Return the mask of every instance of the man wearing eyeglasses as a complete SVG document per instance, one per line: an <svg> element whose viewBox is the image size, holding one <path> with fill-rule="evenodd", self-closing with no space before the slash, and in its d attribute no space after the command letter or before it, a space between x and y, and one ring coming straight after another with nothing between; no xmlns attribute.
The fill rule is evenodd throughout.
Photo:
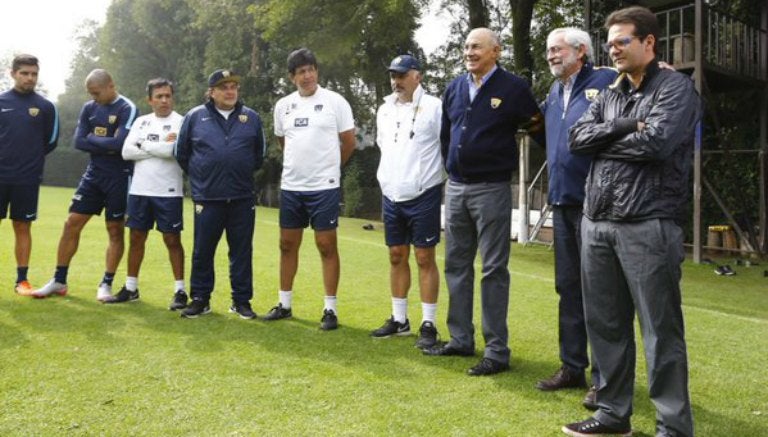
<svg viewBox="0 0 768 437"><path fill-rule="evenodd" d="M250 303L253 295L252 247L255 219L255 199L254 172L262 166L266 146L260 117L254 110L243 105L239 98L240 76L229 70L221 69L213 72L208 79L208 102L190 110L184 118L176 144L175 157L189 178L194 206L194 237L190 284L191 303L181 312L181 317L193 318L210 313L210 298L214 288L214 257L217 246L225 230L228 246L232 306L228 310L244 319L256 319Z"/></svg>
<svg viewBox="0 0 768 437"><path fill-rule="evenodd" d="M420 64L416 58L406 54L394 58L387 69L393 93L386 97L377 114L377 144L382 152L377 174L382 191L382 206L386 244L389 248L392 315L382 326L371 333L374 338L409 335L410 323L407 317L408 296L411 280L409 261L410 246L414 245L422 307L422 320L416 345L420 349L434 346L437 340L437 330L435 326L439 281L439 274L435 259L435 248L440 240L440 211L443 175L440 151L441 101L436 97L427 94L420 84L422 77Z"/></svg>
<svg viewBox="0 0 768 437"><path fill-rule="evenodd" d="M559 296L558 327L561 367L549 378L538 382L536 386L541 391L551 391L570 388L586 388L585 370L589 365L580 273L579 234L584 196L584 184L592 158L588 155L573 155L568 148L568 129L579 119L599 93L615 80L617 73L614 69L593 67L592 61L594 57L591 38L587 32L574 28L560 28L552 31L547 38L547 59L551 73L556 78L542 107L545 118L548 183L548 202L552 209L555 261L555 289ZM590 389L583 402L586 408L594 409L594 389ZM592 363L591 380L593 384L598 382L598 368Z"/></svg>
<svg viewBox="0 0 768 437"><path fill-rule="evenodd" d="M616 82L600 95L570 131L570 148L573 154L594 156L587 180L582 226L582 282L587 330L595 362L601 372L596 394L598 410L590 419L564 426L562 431L571 436L618 434L630 436L635 363L634 318L637 314L644 344L650 397L656 408L656 436L693 436L693 424L688 387L688 371L680 288L681 264L684 259L682 224L689 192L687 184L696 125L700 116L700 100L689 77L673 71L659 68L656 56L656 45L660 31L655 15L648 9L636 6L613 12L606 20L608 35L606 47L620 75Z"/></svg>

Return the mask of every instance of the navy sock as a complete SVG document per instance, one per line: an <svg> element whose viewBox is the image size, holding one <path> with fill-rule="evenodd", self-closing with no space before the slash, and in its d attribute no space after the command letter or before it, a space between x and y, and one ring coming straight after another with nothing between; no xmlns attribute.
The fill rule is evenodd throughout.
<svg viewBox="0 0 768 437"><path fill-rule="evenodd" d="M19 282L27 280L28 267L17 267L17 278L16 282L19 283Z"/></svg>
<svg viewBox="0 0 768 437"><path fill-rule="evenodd" d="M110 273L111 272L105 272L102 281L102 283L104 283L110 286L112 286L115 274L114 272Z"/></svg>
<svg viewBox="0 0 768 437"><path fill-rule="evenodd" d="M57 266L55 272L54 278L56 282L63 284L66 284L67 282L68 266Z"/></svg>

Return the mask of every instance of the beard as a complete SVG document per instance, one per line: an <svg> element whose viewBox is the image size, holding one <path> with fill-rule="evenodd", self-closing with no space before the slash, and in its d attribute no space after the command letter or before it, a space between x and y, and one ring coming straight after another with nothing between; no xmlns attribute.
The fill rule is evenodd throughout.
<svg viewBox="0 0 768 437"><path fill-rule="evenodd" d="M565 80L570 74L566 73L572 70L574 66L577 62L576 53L572 53L567 56L563 57L560 64L550 65L550 70L553 76L561 80Z"/></svg>

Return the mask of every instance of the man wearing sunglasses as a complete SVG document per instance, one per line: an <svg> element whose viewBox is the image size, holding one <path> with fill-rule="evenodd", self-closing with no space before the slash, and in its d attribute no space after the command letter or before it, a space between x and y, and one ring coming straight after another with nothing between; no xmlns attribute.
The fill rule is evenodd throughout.
<svg viewBox="0 0 768 437"><path fill-rule="evenodd" d="M667 69L660 69L656 57L656 44L660 30L655 15L648 9L636 6L614 12L605 20L608 38L605 46L620 74L616 82L600 95L570 131L570 150L576 155L594 155L587 179L582 230L582 282L587 330L595 362L601 371L596 394L598 410L590 419L564 426L562 431L571 436L617 434L630 436L635 363L634 318L636 312L644 344L650 397L656 408L656 436L693 436L693 424L688 387L688 370L680 291L681 263L684 259L682 223L684 219L695 129L701 113L700 100L689 77Z"/></svg>

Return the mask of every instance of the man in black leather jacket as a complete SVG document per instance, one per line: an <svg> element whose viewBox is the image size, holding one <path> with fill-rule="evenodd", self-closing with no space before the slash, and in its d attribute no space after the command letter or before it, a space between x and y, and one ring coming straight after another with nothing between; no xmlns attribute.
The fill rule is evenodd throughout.
<svg viewBox="0 0 768 437"><path fill-rule="evenodd" d="M643 7L630 7L612 13L606 20L607 42L604 46L620 73L615 83L601 94L569 132L571 153L595 155L587 179L582 229L582 281L587 330L595 361L601 372L596 398L599 409L591 419L563 426L563 432L575 436L613 434L630 435L635 362L634 313L638 316L645 350L650 396L657 410L657 436L693 436L693 425L688 388L688 369L679 283L684 252L681 223L688 194L688 178L696 126L700 113L700 100L689 77L674 71L659 68L654 51L660 31L655 15Z"/></svg>

